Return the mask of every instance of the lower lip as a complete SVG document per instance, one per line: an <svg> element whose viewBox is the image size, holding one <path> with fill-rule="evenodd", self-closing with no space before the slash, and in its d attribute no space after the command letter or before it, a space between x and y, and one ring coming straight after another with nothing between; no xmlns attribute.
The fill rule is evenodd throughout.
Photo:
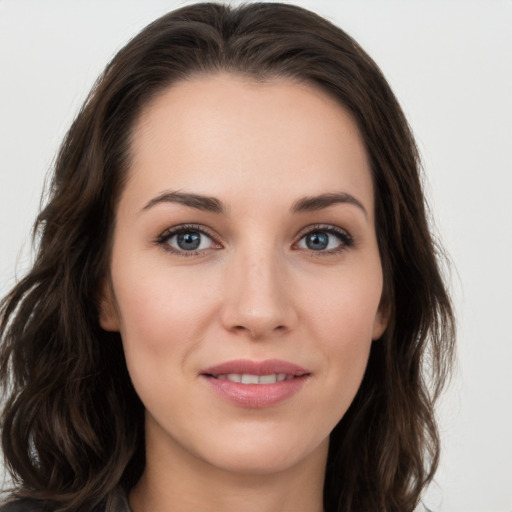
<svg viewBox="0 0 512 512"><path fill-rule="evenodd" d="M202 376L214 390L222 397L239 406L250 408L259 408L268 407L281 402L289 398L298 392L307 380L308 375L299 376L292 379L270 384L243 384L230 381L226 379L218 379L210 376L202 375Z"/></svg>

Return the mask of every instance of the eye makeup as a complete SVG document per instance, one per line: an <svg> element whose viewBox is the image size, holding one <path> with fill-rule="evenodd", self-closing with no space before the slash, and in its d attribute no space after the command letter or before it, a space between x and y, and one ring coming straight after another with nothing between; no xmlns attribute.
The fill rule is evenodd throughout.
<svg viewBox="0 0 512 512"><path fill-rule="evenodd" d="M348 231L333 225L317 224L313 226L309 226L303 230L300 235L299 244L304 240L307 246L299 248L311 250L311 256L320 256L335 255L340 253L353 246L354 242L353 238ZM339 241L334 247L330 246L333 242L333 238Z"/></svg>
<svg viewBox="0 0 512 512"><path fill-rule="evenodd" d="M167 229L155 240L156 244L172 254L185 257L196 256L204 256L209 249L222 249L221 244L217 242L213 235L203 226L195 224L184 224ZM200 238L209 239L215 247L201 247L205 241ZM177 243L189 245L189 249L185 248L176 247L172 245L174 238Z"/></svg>
<svg viewBox="0 0 512 512"><path fill-rule="evenodd" d="M211 249L217 250L222 249L222 245L217 241L215 236L203 226L195 224L184 224L167 229L155 240L155 244L172 254L185 257L198 256L203 256ZM294 245L294 250L309 250L312 256L326 256L339 254L354 245L354 240L348 231L333 225L316 224L303 229L299 236L299 240Z"/></svg>

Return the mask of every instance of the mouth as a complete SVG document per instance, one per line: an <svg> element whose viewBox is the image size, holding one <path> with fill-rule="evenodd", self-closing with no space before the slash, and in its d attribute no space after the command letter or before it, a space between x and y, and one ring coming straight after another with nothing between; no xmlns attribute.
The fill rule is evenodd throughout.
<svg viewBox="0 0 512 512"><path fill-rule="evenodd" d="M210 375L206 375L206 376L222 380L230 380L228 381L244 384L273 384L296 378L297 377L293 375L289 375L285 373L277 373L264 375L248 374L243 374L229 373L231 374Z"/></svg>
<svg viewBox="0 0 512 512"><path fill-rule="evenodd" d="M203 370L200 374L215 392L228 401L242 407L259 408L271 406L289 398L298 392L311 375L309 371L295 364L280 360L253 361L249 360L234 360Z"/></svg>
<svg viewBox="0 0 512 512"><path fill-rule="evenodd" d="M297 377L303 377L310 374L309 371L296 364L286 361L275 359L260 361L256 361L245 359L239 359L225 362L206 369L201 372L202 375L212 378L245 384L273 384L286 381L291 380Z"/></svg>

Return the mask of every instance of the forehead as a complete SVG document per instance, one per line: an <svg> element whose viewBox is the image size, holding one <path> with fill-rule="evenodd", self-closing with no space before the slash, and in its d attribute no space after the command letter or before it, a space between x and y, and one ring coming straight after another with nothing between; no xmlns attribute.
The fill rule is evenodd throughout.
<svg viewBox="0 0 512 512"><path fill-rule="evenodd" d="M292 201L295 196L313 195L329 192L344 192L359 195L371 213L373 204L373 188L366 151L356 123L346 109L336 100L315 86L286 79L278 79L260 82L225 73L200 76L173 85L155 97L143 110L133 130L128 188L147 199L167 189L181 189L220 197L237 195L251 201L280 199Z"/></svg>

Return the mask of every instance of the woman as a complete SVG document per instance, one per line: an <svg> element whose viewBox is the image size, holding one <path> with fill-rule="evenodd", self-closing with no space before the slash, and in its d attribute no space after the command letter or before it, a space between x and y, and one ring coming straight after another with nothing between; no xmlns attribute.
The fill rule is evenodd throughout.
<svg viewBox="0 0 512 512"><path fill-rule="evenodd" d="M210 3L184 7L157 20L126 45L109 64L68 133L57 159L50 200L37 220L39 251L33 268L2 303L1 375L7 398L3 414L3 451L16 485L6 510L118 511L173 510L413 511L436 469L440 446L432 408L449 371L453 350L453 317L427 224L415 143L402 112L378 67L349 36L315 14L291 5L251 4L236 9Z"/></svg>

